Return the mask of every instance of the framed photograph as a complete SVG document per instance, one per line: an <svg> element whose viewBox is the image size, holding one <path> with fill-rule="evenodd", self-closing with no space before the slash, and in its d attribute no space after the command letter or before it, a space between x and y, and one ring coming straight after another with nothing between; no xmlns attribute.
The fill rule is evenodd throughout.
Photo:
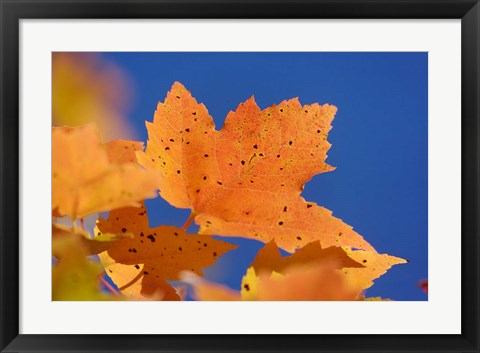
<svg viewBox="0 0 480 353"><path fill-rule="evenodd" d="M273 351L296 352L479 352L478 337L479 268L478 217L478 161L480 4L472 0L295 2L195 1L18 2L1 1L2 124L1 311L0 347L2 352L119 352Z"/></svg>

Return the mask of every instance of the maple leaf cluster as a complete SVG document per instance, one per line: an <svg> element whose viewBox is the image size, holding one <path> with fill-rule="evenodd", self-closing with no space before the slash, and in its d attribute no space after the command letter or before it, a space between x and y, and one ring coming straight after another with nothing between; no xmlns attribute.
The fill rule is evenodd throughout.
<svg viewBox="0 0 480 353"><path fill-rule="evenodd" d="M227 115L223 129L217 130L205 106L197 102L186 88L178 82L173 85L164 102L159 103L152 122L147 122L148 139L145 149L142 142L119 140L104 143L95 125L72 128L54 126L52 134L52 178L53 254L56 260L53 270L53 300L92 300L115 299L150 300L183 300L187 285L197 300L380 300L376 298L365 298L365 290L394 265L405 263L403 259L379 253L361 236L329 210L300 196L304 186L314 175L335 170L325 162L330 145L327 139L337 108L328 104L301 105L297 99L291 99L261 110L252 97ZM246 269L239 292L204 279L202 269L214 265L223 254L236 248L234 244L214 238L213 235L227 237L234 236L257 240L266 244L258 253L252 264ZM159 195L174 207L191 209L191 215L182 227L162 225L151 228L144 200ZM109 211L108 218L98 217L92 236L84 228L83 218ZM198 234L187 233L192 221L200 226ZM101 291L100 282L115 295ZM58 224L65 219L70 219L70 226ZM181 281L184 285L174 286L171 281ZM98 255L99 261L92 261L90 255ZM280 248L290 254L281 256ZM106 276L116 285L111 285Z"/></svg>

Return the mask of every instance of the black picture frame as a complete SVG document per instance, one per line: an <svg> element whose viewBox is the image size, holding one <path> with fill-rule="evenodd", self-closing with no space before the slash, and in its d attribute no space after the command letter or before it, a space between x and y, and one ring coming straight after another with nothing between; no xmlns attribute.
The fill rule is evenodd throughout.
<svg viewBox="0 0 480 353"><path fill-rule="evenodd" d="M237 352L479 352L479 240L478 215L479 172L480 28L480 5L477 0L248 0L241 1L213 0L101 0L97 1L81 0L66 1L54 0L0 0L1 30L1 88L0 105L1 109L0 130L1 148L0 230L1 269L0 314L0 352ZM228 19L241 18L344 18L396 19L401 18L445 19L450 18L461 19L462 139L462 218L462 258L461 317L462 333L458 335L121 335L19 335L19 82L19 19L40 19L113 18L224 18Z"/></svg>

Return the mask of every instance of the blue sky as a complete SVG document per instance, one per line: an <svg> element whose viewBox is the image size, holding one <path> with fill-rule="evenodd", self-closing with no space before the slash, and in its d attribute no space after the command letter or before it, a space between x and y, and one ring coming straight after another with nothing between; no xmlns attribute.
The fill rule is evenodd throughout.
<svg viewBox="0 0 480 353"><path fill-rule="evenodd" d="M427 222L428 156L428 53L303 53L102 53L103 58L113 62L128 74L132 85L133 103L129 116L139 139L146 142L145 120L151 121L158 101L162 101L174 81L182 82L198 101L205 103L219 130L228 112L253 95L261 109L297 96L303 105L315 102L333 104L339 108L328 140L332 143L327 162L336 167L335 171L316 176L305 186L304 197L330 209L335 215L351 225L379 251L409 259L410 263L394 267L367 291L368 296L380 296L397 300L427 300L427 296L417 286L417 281L428 278L428 226ZM206 271L207 277L235 288L240 288L240 279L262 244L252 240L232 238L222 238L241 245L238 249L223 256L215 266ZM147 202L151 226L166 224L181 226L188 217L189 211L176 209L158 198Z"/></svg>

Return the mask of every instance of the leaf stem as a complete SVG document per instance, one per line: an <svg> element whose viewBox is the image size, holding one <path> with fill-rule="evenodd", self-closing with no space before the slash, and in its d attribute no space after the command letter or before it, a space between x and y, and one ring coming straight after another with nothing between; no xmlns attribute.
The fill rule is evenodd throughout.
<svg viewBox="0 0 480 353"><path fill-rule="evenodd" d="M114 295L120 295L120 293L104 279L103 275L102 274L99 278L100 282Z"/></svg>
<svg viewBox="0 0 480 353"><path fill-rule="evenodd" d="M189 216L185 223L184 224L181 228L182 230L186 231L191 224L195 217L196 217L196 213L192 211Z"/></svg>

